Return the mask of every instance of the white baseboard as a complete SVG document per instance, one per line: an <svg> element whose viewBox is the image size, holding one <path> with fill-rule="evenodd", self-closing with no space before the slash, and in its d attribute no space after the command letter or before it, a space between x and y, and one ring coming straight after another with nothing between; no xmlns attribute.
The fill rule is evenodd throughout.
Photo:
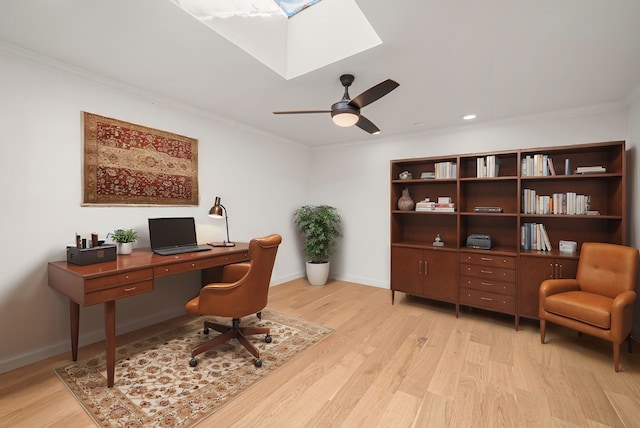
<svg viewBox="0 0 640 428"><path fill-rule="evenodd" d="M69 356L69 361L71 361L71 348L70 341L65 340L36 350L9 358L0 362L0 373L4 373L66 352ZM118 335L132 331L173 318L184 315L184 308L177 308L168 311L137 319L116 326L116 335ZM83 346L104 340L104 330L96 330L79 335L79 347Z"/></svg>

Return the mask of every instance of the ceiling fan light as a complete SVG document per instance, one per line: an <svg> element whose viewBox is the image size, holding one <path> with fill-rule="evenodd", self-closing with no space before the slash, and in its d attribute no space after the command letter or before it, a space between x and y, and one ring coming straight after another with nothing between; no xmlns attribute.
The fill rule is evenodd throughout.
<svg viewBox="0 0 640 428"><path fill-rule="evenodd" d="M332 119L335 124L342 127L349 127L355 125L359 119L359 115L352 112L339 112L339 113L332 115Z"/></svg>

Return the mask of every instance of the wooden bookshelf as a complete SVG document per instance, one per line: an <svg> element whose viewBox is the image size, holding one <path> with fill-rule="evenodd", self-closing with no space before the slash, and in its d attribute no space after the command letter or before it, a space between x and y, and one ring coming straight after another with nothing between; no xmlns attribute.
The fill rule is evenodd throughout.
<svg viewBox="0 0 640 428"><path fill-rule="evenodd" d="M517 329L520 317L537 318L538 297L537 292L540 282L548 278L571 277L575 275L581 244L590 241L626 244L626 209L627 203L625 141L611 142L435 157L392 160L390 164L391 185L390 202L391 288L393 303L396 291L455 304L457 315L460 305L513 314ZM538 212L524 213L523 189L533 190L536 195L547 196L569 192L589 196L589 214L557 214ZM400 211L396 205L404 189L408 189L414 202L450 197L456 212L416 211ZM543 224L552 247L551 251L524 250L522 227L525 223ZM466 239L469 234L486 234L492 237L492 249L485 250L466 248ZM433 172L445 165L455 165L455 177L421 179L423 173ZM560 253L558 249L560 240L576 241L578 250L575 254ZM606 171L578 174L575 170L600 165ZM499 207L502 212L475 212L475 207ZM491 165L490 171L498 170L495 177L478 170L480 165ZM411 173L412 179L400 179L399 174L405 170ZM437 233L445 246L432 246ZM565 164L570 166L569 174L565 174Z"/></svg>

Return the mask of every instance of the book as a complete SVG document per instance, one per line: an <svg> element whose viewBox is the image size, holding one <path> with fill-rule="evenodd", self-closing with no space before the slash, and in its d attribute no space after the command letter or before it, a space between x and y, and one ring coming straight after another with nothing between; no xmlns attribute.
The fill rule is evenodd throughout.
<svg viewBox="0 0 640 428"><path fill-rule="evenodd" d="M549 171L551 176L556 176L556 174L552 158L549 157L548 160L548 165Z"/></svg>
<svg viewBox="0 0 640 428"><path fill-rule="evenodd" d="M544 243L546 250L544 251L551 251L552 249L550 240L545 227L544 224L540 224L541 231L544 242Z"/></svg>

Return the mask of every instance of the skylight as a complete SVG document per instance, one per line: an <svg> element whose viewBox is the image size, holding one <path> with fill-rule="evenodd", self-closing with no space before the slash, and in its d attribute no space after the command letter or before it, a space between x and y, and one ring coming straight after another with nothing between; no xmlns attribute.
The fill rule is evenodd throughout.
<svg viewBox="0 0 640 428"><path fill-rule="evenodd" d="M282 10L289 18L293 16L304 9L316 3L321 0L274 0Z"/></svg>
<svg viewBox="0 0 640 428"><path fill-rule="evenodd" d="M294 78L374 47L383 43L354 0L168 0L176 5L254 57L286 79ZM344 32L334 30L338 28L348 28L348 43L345 43ZM308 13L297 13L308 8Z"/></svg>

